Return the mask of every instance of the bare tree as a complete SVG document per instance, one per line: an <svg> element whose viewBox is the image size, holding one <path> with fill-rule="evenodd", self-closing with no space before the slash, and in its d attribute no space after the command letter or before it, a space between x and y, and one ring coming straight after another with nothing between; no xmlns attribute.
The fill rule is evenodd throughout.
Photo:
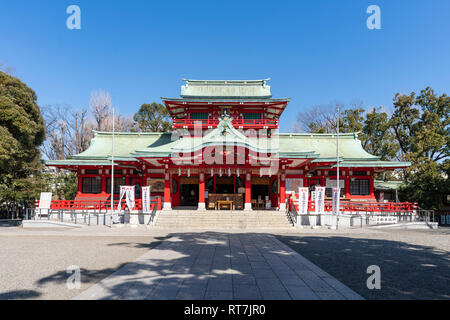
<svg viewBox="0 0 450 320"><path fill-rule="evenodd" d="M41 150L48 159L57 160L65 159L68 156L80 153L86 150L93 135L92 131L94 124L92 120L88 119L87 114L87 110L83 108L81 111L74 111L68 106L54 105L56 106L44 106L41 110L45 122L47 139L42 146Z"/></svg>
<svg viewBox="0 0 450 320"><path fill-rule="evenodd" d="M63 159L71 153L66 143L68 139L67 123L69 122L69 106L54 105L56 106L47 106L40 108L45 122L47 140L42 144L41 150L47 158L54 160L59 159Z"/></svg>
<svg viewBox="0 0 450 320"><path fill-rule="evenodd" d="M84 107L79 111L75 111L71 113L72 117L71 128L71 148L74 154L80 153L87 149L91 140L93 136L93 131L94 123L87 118L87 111Z"/></svg>
<svg viewBox="0 0 450 320"><path fill-rule="evenodd" d="M318 105L314 106L310 109L299 113L297 119L297 121L294 126L294 131L297 132L326 133L331 133L336 132L337 122L337 118L336 113L337 107L343 108L342 104L338 102L334 102L327 105Z"/></svg>
<svg viewBox="0 0 450 320"><path fill-rule="evenodd" d="M136 122L130 117L124 117L119 114L117 114L115 118L115 130L124 132L137 131L138 131L138 127Z"/></svg>
<svg viewBox="0 0 450 320"><path fill-rule="evenodd" d="M314 106L308 110L298 113L297 120L294 126L294 132L323 133L335 133L337 130L337 111L339 107L341 115L341 120L340 127L341 133L344 128L345 124L342 122L345 117L348 117L350 110L356 110L361 108L363 102L356 100L347 105L347 106L337 100L327 105L318 105Z"/></svg>
<svg viewBox="0 0 450 320"><path fill-rule="evenodd" d="M46 132L47 138L41 148L42 153L49 159L56 160L64 159L72 155L81 153L89 147L90 142L93 137L93 130L102 131L112 131L111 99L109 93L101 90L91 94L90 103L90 108L92 115L90 115L87 109L73 110L68 106L55 105L42 107L41 110L46 126ZM137 131L137 124L129 117L124 117L117 113L115 116L114 123L116 131Z"/></svg>
<svg viewBox="0 0 450 320"><path fill-rule="evenodd" d="M10 75L12 75L16 70L16 68L12 66L8 66L6 62L0 62L0 71L2 71Z"/></svg>
<svg viewBox="0 0 450 320"><path fill-rule="evenodd" d="M95 130L102 131L108 131L107 129L108 123L111 117L111 98L109 93L102 90L92 92L90 99L90 108L92 113L94 117L95 123L96 123Z"/></svg>

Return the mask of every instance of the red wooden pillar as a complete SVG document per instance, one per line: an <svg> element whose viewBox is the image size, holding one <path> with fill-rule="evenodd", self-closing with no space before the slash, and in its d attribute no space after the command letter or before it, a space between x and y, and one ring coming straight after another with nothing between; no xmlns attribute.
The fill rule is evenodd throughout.
<svg viewBox="0 0 450 320"><path fill-rule="evenodd" d="M244 210L252 210L251 205L251 173L247 173L245 179L245 199Z"/></svg>
<svg viewBox="0 0 450 320"><path fill-rule="evenodd" d="M106 193L106 178L102 173L101 178L101 193Z"/></svg>
<svg viewBox="0 0 450 320"><path fill-rule="evenodd" d="M203 210L206 208L205 205L205 175L202 171L199 175L199 199L198 208L199 210Z"/></svg>
<svg viewBox="0 0 450 320"><path fill-rule="evenodd" d="M345 176L344 178L345 188L345 198L350 198L350 178L349 176Z"/></svg>
<svg viewBox="0 0 450 320"><path fill-rule="evenodd" d="M83 176L79 174L78 177L78 194L82 194L82 182Z"/></svg>
<svg viewBox="0 0 450 320"><path fill-rule="evenodd" d="M372 172L370 177L369 184L369 193L370 197L375 198L374 191L374 180Z"/></svg>
<svg viewBox="0 0 450 320"><path fill-rule="evenodd" d="M165 174L164 193L164 204L163 206L164 210L171 210L171 203L170 184L170 176L169 172L166 172Z"/></svg>
<svg viewBox="0 0 450 320"><path fill-rule="evenodd" d="M283 173L281 174L280 185L280 199L279 210L282 211L286 210L286 177L285 173Z"/></svg>

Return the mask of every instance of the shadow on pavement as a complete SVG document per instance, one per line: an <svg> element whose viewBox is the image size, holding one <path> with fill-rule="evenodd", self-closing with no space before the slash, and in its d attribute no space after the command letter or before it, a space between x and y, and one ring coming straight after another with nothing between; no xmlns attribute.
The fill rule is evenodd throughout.
<svg viewBox="0 0 450 320"><path fill-rule="evenodd" d="M367 299L450 299L450 257L449 252L438 250L430 246L413 245L405 242L374 239L355 238L342 236L326 236L284 235L277 238L343 283ZM370 265L378 265L381 270L381 290L369 290L366 284L367 278L371 275L365 272Z"/></svg>
<svg viewBox="0 0 450 320"><path fill-rule="evenodd" d="M11 300L16 299L20 300L31 299L35 299L42 295L41 294L41 293L34 290L14 290L16 291L11 291L0 293L0 300Z"/></svg>
<svg viewBox="0 0 450 320"><path fill-rule="evenodd" d="M120 246L146 248L150 250L159 250L163 253L160 259L152 259L151 262L139 260L112 268L96 270L81 269L81 282L95 283L114 273L116 276L127 275L127 281L108 286L104 299L215 299L263 299L257 286L266 285L276 294L271 299L291 299L296 283L288 295L285 287L265 265L265 258L254 248L258 246L265 247L267 254L280 254L271 249L270 243L263 241L263 237L274 236L349 287L367 299L450 299L448 284L450 280L448 252L434 250L432 247L413 245L398 241L378 240L340 236L279 235L244 233L208 232L181 232L158 238L151 242L123 242L110 244L110 246ZM381 269L381 290L368 290L365 282L369 276L366 272L369 265L378 265ZM38 281L39 286L50 282L63 283L70 276L64 269ZM40 293L36 292L27 293L18 291L0 294L2 299L27 299L39 297ZM286 265L286 272L300 272L295 265ZM164 258L165 251L176 252L175 258ZM259 241L251 242L250 235Z"/></svg>

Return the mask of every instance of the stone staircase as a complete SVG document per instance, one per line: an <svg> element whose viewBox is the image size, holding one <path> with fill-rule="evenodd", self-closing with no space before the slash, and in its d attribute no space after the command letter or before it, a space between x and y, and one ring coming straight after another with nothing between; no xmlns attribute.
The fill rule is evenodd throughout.
<svg viewBox="0 0 450 320"><path fill-rule="evenodd" d="M158 228L179 229L247 229L253 228L260 229L279 229L294 228L283 211L232 211L192 210L172 210L170 211L161 211L156 220L154 227Z"/></svg>

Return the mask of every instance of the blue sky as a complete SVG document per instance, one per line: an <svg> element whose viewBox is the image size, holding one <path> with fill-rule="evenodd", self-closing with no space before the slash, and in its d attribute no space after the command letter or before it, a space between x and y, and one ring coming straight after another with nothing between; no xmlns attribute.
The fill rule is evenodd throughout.
<svg viewBox="0 0 450 320"><path fill-rule="evenodd" d="M133 115L141 104L160 100L161 96L178 97L182 78L203 79L253 79L269 78L274 98L291 97L292 101L281 118L281 131L290 131L299 112L312 106L337 100L347 104L359 99L368 108L376 106L391 107L395 92L409 93L431 86L440 94L448 91L450 84L450 0L410 1L349 0L333 1L212 1L126 1L0 0L0 63L16 68L13 74L21 79L37 92L40 105L67 104L75 108L88 107L90 92L100 89L110 91L114 103L123 115ZM66 7L75 3L81 7L81 30L67 30L66 25ZM366 8L373 3L381 8L381 30L369 30L366 26Z"/></svg>

